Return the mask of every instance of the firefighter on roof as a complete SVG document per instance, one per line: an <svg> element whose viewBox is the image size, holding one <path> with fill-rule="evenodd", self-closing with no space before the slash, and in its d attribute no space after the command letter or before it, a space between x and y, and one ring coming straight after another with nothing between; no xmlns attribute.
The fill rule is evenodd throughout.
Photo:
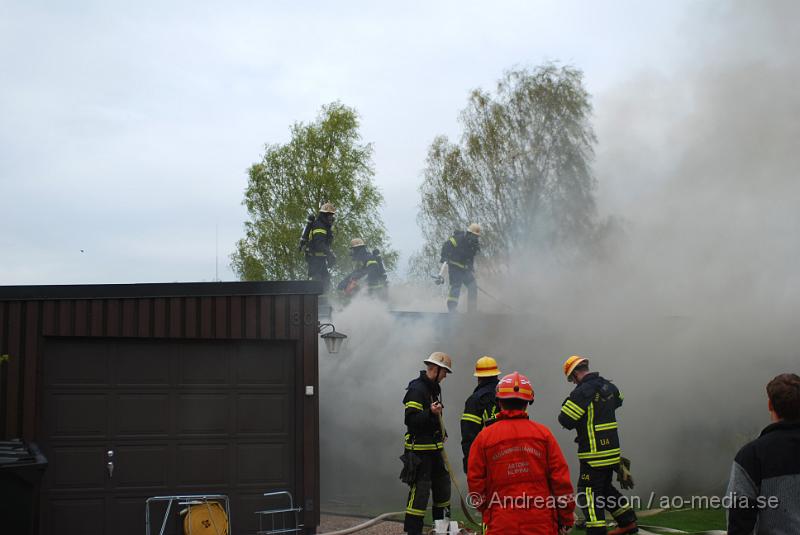
<svg viewBox="0 0 800 535"><path fill-rule="evenodd" d="M308 269L308 279L323 282L323 293L327 293L330 283L329 267L335 265L336 259L332 250L333 238L332 226L335 219L335 207L328 201L320 207L318 216L312 220L310 215L301 240L301 247L304 251Z"/></svg>
<svg viewBox="0 0 800 535"><path fill-rule="evenodd" d="M350 249L350 255L356 265L356 269L344 278L336 288L343 291L347 289L349 285L366 276L368 294L384 300L388 298L388 285L386 273L382 260L377 249L369 253L363 240L358 238L351 240Z"/></svg>
<svg viewBox="0 0 800 535"><path fill-rule="evenodd" d="M471 223L466 231L457 231L445 241L441 249L440 264L446 263L450 285L447 301L448 312L455 312L458 304L462 285L466 286L468 291L468 312L474 312L477 307L477 285L474 274L474 259L480 249L479 240L481 233L481 228L479 224Z"/></svg>

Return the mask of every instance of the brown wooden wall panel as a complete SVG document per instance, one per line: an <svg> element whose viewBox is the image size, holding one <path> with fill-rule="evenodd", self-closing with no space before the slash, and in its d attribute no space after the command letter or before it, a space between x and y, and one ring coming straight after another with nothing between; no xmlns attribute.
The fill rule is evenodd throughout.
<svg viewBox="0 0 800 535"><path fill-rule="evenodd" d="M291 339L299 339L301 332L302 313L301 309L302 305L300 296L289 296L289 332L288 337Z"/></svg>
<svg viewBox="0 0 800 535"><path fill-rule="evenodd" d="M167 322L166 299L162 298L155 298L153 305L153 337L160 338L166 337L167 333Z"/></svg>
<svg viewBox="0 0 800 535"><path fill-rule="evenodd" d="M243 301L241 297L237 296L233 296L229 298L229 322L228 326L229 332L229 337L233 339L239 339L243 338L243 330L242 317Z"/></svg>
<svg viewBox="0 0 800 535"><path fill-rule="evenodd" d="M0 302L0 355L5 355L7 352L7 333L8 331L6 322L7 318L7 302ZM8 370L8 366L7 362L0 362L0 404L7 406ZM0 410L0 430L6 430L6 410Z"/></svg>
<svg viewBox="0 0 800 535"><path fill-rule="evenodd" d="M58 301L57 310L57 331L59 336L68 336L72 334L72 320L73 322L72 308L73 302L69 300Z"/></svg>
<svg viewBox="0 0 800 535"><path fill-rule="evenodd" d="M303 427L305 435L302 439L304 464L304 486L306 493L306 506L308 506L308 498L313 497L313 504L317 504L305 513L305 525L320 525L320 487L318 477L320 466L319 431L319 393L308 402L303 404L304 411L301 417L304 423ZM318 364L318 305L317 296L313 295L298 296L302 301L303 320L300 343L300 354L303 360L302 364L304 385L315 385L319 389Z"/></svg>
<svg viewBox="0 0 800 535"><path fill-rule="evenodd" d="M259 300L260 311L259 318L259 323L260 329L259 338L264 339L268 339L274 336L273 324L272 320L273 314L274 299L270 296L262 296L258 298Z"/></svg>
<svg viewBox="0 0 800 535"><path fill-rule="evenodd" d="M288 301L286 296L276 296L274 299L274 308L273 323L274 327L273 336L277 339L286 339L288 334Z"/></svg>
<svg viewBox="0 0 800 535"><path fill-rule="evenodd" d="M138 307L137 324L137 336L143 338L151 336L151 319L152 299L146 298L148 299L139 299L137 303Z"/></svg>
<svg viewBox="0 0 800 535"><path fill-rule="evenodd" d="M214 298L214 338L221 339L229 338L228 329L228 317L229 313L228 308L228 298L223 296Z"/></svg>
<svg viewBox="0 0 800 535"><path fill-rule="evenodd" d="M110 337L119 336L121 332L121 325L122 313L120 300L116 299L109 299L106 304L106 335Z"/></svg>
<svg viewBox="0 0 800 535"><path fill-rule="evenodd" d="M74 302L74 308L72 312L74 316L74 329L73 334L76 336L89 336L88 317L88 300L78 300Z"/></svg>
<svg viewBox="0 0 800 535"><path fill-rule="evenodd" d="M57 306L56 301L48 300L43 303L43 312L42 323L43 333L45 336L50 335L56 335L56 319L57 311L56 313Z"/></svg>
<svg viewBox="0 0 800 535"><path fill-rule="evenodd" d="M0 288L0 353L11 355L0 374L0 439L19 437L34 442L41 429L40 415L43 400L38 397L42 387L42 354L47 354L48 337L66 337L78 342L85 338L104 338L111 344L117 344L114 338L153 339L239 340L243 339L285 341L292 347L295 370L291 382L294 395L293 426L298 446L294 454L297 461L285 468L297 484L297 496L305 507L304 520L308 527L319 523L319 492L318 397L304 395L306 384L318 388L317 365L317 296L286 293L239 293L179 294L137 293L101 295L91 292L87 298L76 292L69 295L42 294L37 298L8 297L14 288ZM132 378L136 374L126 373L119 377ZM137 394L135 405L140 402L141 395ZM224 420L228 422L230 414L226 411ZM230 284L231 289L238 290L237 284Z"/></svg>
<svg viewBox="0 0 800 535"><path fill-rule="evenodd" d="M140 338L150 338L150 306L152 302L152 299L136 299L136 335Z"/></svg>
<svg viewBox="0 0 800 535"><path fill-rule="evenodd" d="M90 328L90 336L103 336L104 332L104 300L92 300L90 307L90 318L89 322Z"/></svg>
<svg viewBox="0 0 800 535"><path fill-rule="evenodd" d="M244 299L245 304L244 315L244 325L245 331L244 336L249 339L255 339L258 335L258 297L254 296L246 296Z"/></svg>
<svg viewBox="0 0 800 535"><path fill-rule="evenodd" d="M7 332L6 323L6 319L7 315L6 311L7 307L7 302L0 302L0 354L5 354L5 350L6 346L5 337Z"/></svg>
<svg viewBox="0 0 800 535"><path fill-rule="evenodd" d="M137 300L133 299L124 299L122 302L122 336L128 337L132 337L136 336L137 330L137 315L136 311L137 305Z"/></svg>
<svg viewBox="0 0 800 535"><path fill-rule="evenodd" d="M28 437L34 436L37 410L36 395L36 388L39 354L40 326L40 318L41 302L30 301L25 303L25 314L24 367L24 384L23 399L24 415L22 431L22 436Z"/></svg>
<svg viewBox="0 0 800 535"><path fill-rule="evenodd" d="M196 298L190 297L185 299L184 328L184 333L186 338L193 338L197 337L198 314L198 299Z"/></svg>
<svg viewBox="0 0 800 535"><path fill-rule="evenodd" d="M168 302L169 304L169 327L168 336L175 338L182 338L184 335L184 323L185 317L183 305L184 303L184 299L178 298L170 298Z"/></svg>
<svg viewBox="0 0 800 535"><path fill-rule="evenodd" d="M213 313L214 305L214 298L206 297L200 297L200 330L199 334L201 338L212 338L214 335L214 317Z"/></svg>
<svg viewBox="0 0 800 535"><path fill-rule="evenodd" d="M6 351L9 356L7 367L8 372L6 405L7 409L6 428L11 436L20 436L19 414L21 410L20 401L21 373L22 368L21 341L21 302L11 302L7 309L9 330L7 338L7 347Z"/></svg>

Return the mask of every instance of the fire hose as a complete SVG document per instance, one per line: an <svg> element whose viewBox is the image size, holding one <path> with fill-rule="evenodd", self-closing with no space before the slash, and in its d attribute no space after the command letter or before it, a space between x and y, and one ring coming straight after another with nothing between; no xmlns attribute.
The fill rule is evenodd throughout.
<svg viewBox="0 0 800 535"><path fill-rule="evenodd" d="M389 516L401 515L405 512L392 512L384 513L372 519L352 527L341 530L319 534L320 535L346 535L360 531L375 525L387 519ZM458 533L473 533L462 530ZM432 529L429 533L436 533Z"/></svg>
<svg viewBox="0 0 800 535"><path fill-rule="evenodd" d="M445 449L442 447L441 454L452 483L459 495L460 505L463 512L468 522L478 529L481 529L481 525L473 519L465 502L463 495L456 479L447 455ZM438 413L438 419L443 440L446 435L443 419L441 413Z"/></svg>
<svg viewBox="0 0 800 535"><path fill-rule="evenodd" d="M487 291L483 288L476 284L476 289L492 300L506 309L511 312L517 312L516 309ZM431 277L433 278L437 285L439 285L444 283L443 273L445 264L443 264L443 268L438 275L432 275Z"/></svg>
<svg viewBox="0 0 800 535"><path fill-rule="evenodd" d="M481 525L473 519L466 504L461 490L456 479L444 447L441 452L444 463L450 477L451 481L459 496L460 504L462 510L468 523L472 524L476 529L481 530ZM392 516L404 514L402 512L387 512L365 522L349 528L321 534L319 535L345 535L357 532L375 525ZM443 419L440 412L438 419L442 437L446 435Z"/></svg>
<svg viewBox="0 0 800 535"><path fill-rule="evenodd" d="M401 512L392 512L384 513L372 519L352 527L340 530L325 533L319 535L345 535L363 530L381 522L391 516L403 514L402 510Z"/></svg>
<svg viewBox="0 0 800 535"><path fill-rule="evenodd" d="M512 307L503 301L502 301L490 293L485 290L480 286L476 285L479 291L488 297L508 310L512 312L516 312L516 310Z"/></svg>

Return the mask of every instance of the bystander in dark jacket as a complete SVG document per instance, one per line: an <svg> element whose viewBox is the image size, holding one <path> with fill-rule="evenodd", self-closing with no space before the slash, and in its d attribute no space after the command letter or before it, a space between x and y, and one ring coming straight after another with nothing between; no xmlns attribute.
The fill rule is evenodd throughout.
<svg viewBox="0 0 800 535"><path fill-rule="evenodd" d="M745 445L735 457L728 487L728 535L760 534L779 535L797 535L800 531L800 377L795 374L780 374L767 384L768 406L773 423L766 427L757 439Z"/></svg>

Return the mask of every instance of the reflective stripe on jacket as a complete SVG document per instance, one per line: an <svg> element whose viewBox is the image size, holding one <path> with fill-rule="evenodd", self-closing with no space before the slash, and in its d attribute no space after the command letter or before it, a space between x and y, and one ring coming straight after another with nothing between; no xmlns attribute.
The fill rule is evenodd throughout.
<svg viewBox="0 0 800 535"><path fill-rule="evenodd" d="M356 265L356 269L345 278L348 280L358 280L366 276L368 288L373 290L387 286L387 279L386 272L380 257L369 253L362 259L355 260Z"/></svg>
<svg viewBox="0 0 800 535"><path fill-rule="evenodd" d="M480 383L466 400L464 411L461 418L461 442L464 459L463 463L465 474L468 467L468 460L470 448L475 438L482 429L493 422L499 410L495 398L495 391L498 381L498 377L494 377L489 380Z"/></svg>
<svg viewBox="0 0 800 535"><path fill-rule="evenodd" d="M438 417L430 411L432 402L440 399L441 392L439 384L432 381L428 378L425 371L421 371L420 376L409 383L403 402L404 403L406 432L404 443L404 449L418 451L436 451L443 449L443 440Z"/></svg>
<svg viewBox="0 0 800 535"><path fill-rule="evenodd" d="M446 240L442 246L440 256L440 263L446 262L451 266L464 270L473 271L474 267L474 259L479 250L477 241L472 241L467 237L467 233L463 231L458 231Z"/></svg>
<svg viewBox="0 0 800 535"><path fill-rule="evenodd" d="M307 253L313 256L327 256L331 253L331 249L333 238L333 233L331 227L325 224L318 216L311 225L307 247Z"/></svg>
<svg viewBox="0 0 800 535"><path fill-rule="evenodd" d="M623 397L615 385L600 376L595 371L584 376L580 384L576 386L562 405L558 420L563 427L577 430L578 458L595 468L614 466L620 463L620 445L615 411L622 405Z"/></svg>

